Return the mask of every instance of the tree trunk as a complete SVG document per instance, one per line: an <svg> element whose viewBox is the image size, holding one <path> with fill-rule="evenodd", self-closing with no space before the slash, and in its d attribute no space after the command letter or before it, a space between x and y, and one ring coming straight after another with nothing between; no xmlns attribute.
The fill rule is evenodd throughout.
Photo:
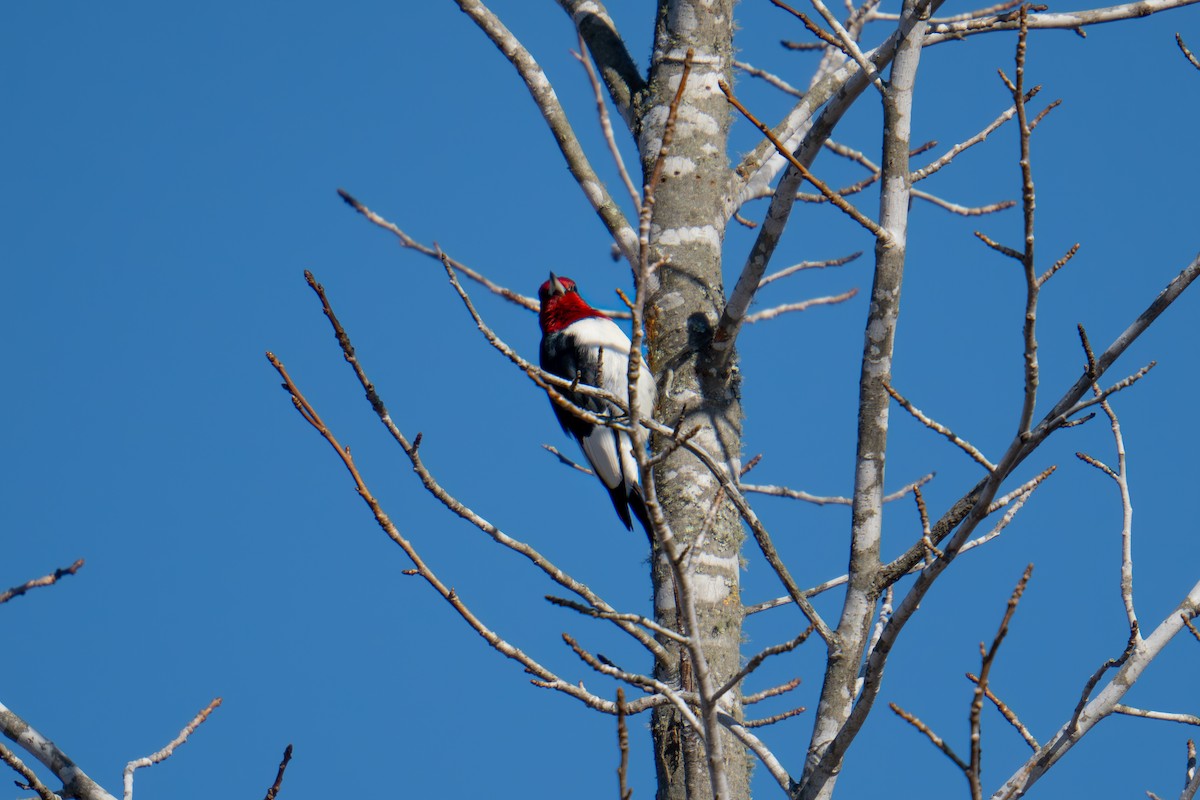
<svg viewBox="0 0 1200 800"><path fill-rule="evenodd" d="M736 476L740 465L741 415L735 369L732 380L704 374L701 367L724 303L721 249L725 231L723 203L728 177L727 143L730 115L717 80L732 82L732 1L659 1L648 100L639 139L644 175L651 175L688 49L693 50L693 66L679 110L670 156L654 194L650 262L662 262L648 284L647 338L650 360L659 385L658 419L672 422L681 418L683 429L702 428L694 441L712 453ZM688 550L700 630L688 633L701 639L718 686L738 671L742 613L739 585L739 553L743 535L740 518L709 471L692 456L679 449L656 468L657 492L674 536ZM712 797L703 746L672 708L663 705L654 715L652 729L661 800ZM656 617L662 624L678 630L674 584L664 557L656 551L653 566ZM744 749L725 732L728 783L732 797L748 798L750 765ZM686 692L694 689L687 655L674 643L663 641L672 658L656 667L655 677ZM740 694L731 693L720 701L724 711L741 718Z"/></svg>

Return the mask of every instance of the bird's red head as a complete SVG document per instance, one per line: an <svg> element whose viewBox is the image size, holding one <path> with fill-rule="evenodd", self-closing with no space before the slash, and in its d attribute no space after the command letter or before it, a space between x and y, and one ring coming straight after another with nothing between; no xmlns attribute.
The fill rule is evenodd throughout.
<svg viewBox="0 0 1200 800"><path fill-rule="evenodd" d="M549 279L540 286L538 294L540 303L539 322L543 335L558 332L580 319L592 317L608 318L605 314L591 307L578 293L575 282L569 278L557 276L551 271Z"/></svg>

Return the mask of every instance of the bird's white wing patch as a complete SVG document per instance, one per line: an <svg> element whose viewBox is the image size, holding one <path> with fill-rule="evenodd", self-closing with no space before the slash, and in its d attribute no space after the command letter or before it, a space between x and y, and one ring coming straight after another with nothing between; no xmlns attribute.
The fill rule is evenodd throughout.
<svg viewBox="0 0 1200 800"><path fill-rule="evenodd" d="M610 319L597 317L581 319L569 326L568 330L577 346L587 350L587 359L593 363L600 362L597 386L620 398L627 397L628 356L631 345L630 339L620 327ZM623 485L627 488L639 484L637 462L628 436L605 427L597 427L579 442L588 460L598 476L610 490ZM638 415L646 419L651 416L655 401L656 387L648 366L643 359L638 381ZM625 416L613 404L608 404L610 414Z"/></svg>
<svg viewBox="0 0 1200 800"><path fill-rule="evenodd" d="M627 395L628 356L631 345L630 339L616 323L606 318L594 317L579 320L570 326L570 331L576 342L589 344L602 363L600 381L598 387L624 399ZM648 418L652 414L657 390L652 375L643 358L638 381L638 396L639 416Z"/></svg>
<svg viewBox="0 0 1200 800"><path fill-rule="evenodd" d="M595 473L609 489L614 489L625 482L618 445L618 435L613 429L597 425L589 435L580 440L580 444Z"/></svg>

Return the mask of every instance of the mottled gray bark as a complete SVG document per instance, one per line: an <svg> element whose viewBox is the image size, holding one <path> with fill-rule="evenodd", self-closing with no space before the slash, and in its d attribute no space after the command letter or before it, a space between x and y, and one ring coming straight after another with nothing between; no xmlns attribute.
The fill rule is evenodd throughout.
<svg viewBox="0 0 1200 800"><path fill-rule="evenodd" d="M660 388L658 418L673 421L682 417L683 427L702 426L695 442L714 454L734 476L740 463L741 413L736 383L706 375L702 368L724 301L720 251L725 232L724 191L728 183L727 140L731 114L717 81L732 81L732 0L659 2L649 84L649 100L638 138L644 173L649 176L657 157L670 103L677 89L688 49L693 50L693 66L680 107L670 156L657 186L651 232L651 262L662 261L648 285L647 341L650 358ZM656 468L656 481L663 510L677 540L689 549L691 581L699 620L697 632L718 686L738 671L742 612L739 588L739 552L743 536L741 520L706 467L681 449ZM703 747L675 710L664 707L655 713L652 725L659 784L658 798L712 797ZM661 623L676 629L679 623L671 571L658 553L653 568L656 615ZM724 732L726 755L724 768L732 797L749 797L749 761L744 749ZM692 664L676 644L664 641L672 656L655 670L658 680L693 691ZM740 697L733 691L721 700L722 708L736 718L741 716Z"/></svg>
<svg viewBox="0 0 1200 800"><path fill-rule="evenodd" d="M890 384L894 342L905 263L910 184L909 156L913 89L925 26L923 19L912 27L899 44L884 97L883 164L879 222L882 230L875 244L876 265L865 333L860 374L858 432L848 588L837 631L837 647L831 647L806 766L806 784L799 796L807 798L830 798L841 763L840 754L832 764L824 755L851 713L857 694L857 684L878 596L882 590L880 553L884 477L887 448L890 398L885 387ZM903 17L912 19L915 3L906 0Z"/></svg>

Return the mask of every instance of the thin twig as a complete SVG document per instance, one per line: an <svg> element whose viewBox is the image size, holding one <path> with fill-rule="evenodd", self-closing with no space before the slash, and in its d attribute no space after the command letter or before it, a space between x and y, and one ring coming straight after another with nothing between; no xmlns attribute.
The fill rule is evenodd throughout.
<svg viewBox="0 0 1200 800"><path fill-rule="evenodd" d="M750 492L800 500L817 505L840 505L851 506L852 498L840 496L820 496L782 486L749 484L741 483L740 488L745 492ZM891 502L899 499L911 493L917 488L927 483L935 477L935 473L929 473L919 479L883 497L884 502Z"/></svg>
<svg viewBox="0 0 1200 800"><path fill-rule="evenodd" d="M348 335L334 312L323 287L307 270L306 280L320 301L344 356L366 394L368 401L389 433L405 452L426 489L453 512L472 524L500 544L524 556L554 581L601 610L614 611L595 592L556 566L532 546L514 539L467 507L445 490L425 466L419 454L416 440L410 443L392 419L374 385L366 375ZM555 390L548 380L560 386L569 386L570 382L543 372L521 358L486 326L458 281L455 272L448 263L443 263L452 284L489 342L517 364L556 401L576 413L584 414ZM636 626L625 622L616 621L617 626L635 638L657 658L665 658L665 652L652 637ZM387 535L408 552L411 547L391 524L387 524L377 515L377 520ZM602 425L612 422L593 416L588 421ZM587 387L580 386L573 390L584 394L590 391ZM267 354L274 364L274 356Z"/></svg>
<svg viewBox="0 0 1200 800"><path fill-rule="evenodd" d="M32 790L43 800L63 800L40 781L37 776L16 754L0 743L0 759L24 778L24 785L16 781L18 787Z"/></svg>
<svg viewBox="0 0 1200 800"><path fill-rule="evenodd" d="M35 579L30 580L23 584L12 588L0 594L0 605L14 598L26 594L30 589L51 586L67 575L75 575L84 564L84 559L80 558L68 567L57 569L52 573Z"/></svg>
<svg viewBox="0 0 1200 800"><path fill-rule="evenodd" d="M815 34L831 45L839 49L855 62L869 77L881 94L886 92L881 77L876 69L859 47L855 39L840 23L821 0L811 0L812 4L825 21L837 33L836 37L829 36L817 26L811 23L807 17L779 0L770 0L774 5L795 15Z"/></svg>
<svg viewBox="0 0 1200 800"><path fill-rule="evenodd" d="M966 772L973 800L981 800L982 796L982 743L981 716L984 697L987 690L990 673L1000 646L1007 635L1010 623L1033 571L1033 564L1029 563L1009 598L1005 612L992 644L986 649L980 643L981 657L981 668L970 708L969 719L971 750L970 765Z"/></svg>
<svg viewBox="0 0 1200 800"><path fill-rule="evenodd" d="M745 720L742 724L747 728L761 727L773 724L799 715L807 710L803 705L784 712L763 718Z"/></svg>
<svg viewBox="0 0 1200 800"><path fill-rule="evenodd" d="M1189 6L1200 0L1138 0L1129 3L1087 10L1028 14L1027 28L1031 30L1046 30L1050 29L1071 30L1083 35L1083 28L1087 26L1138 18L1165 11ZM929 46L948 41L955 41L971 35L1000 32L1018 29L1020 25L1016 12L971 19L950 23L931 23L924 45Z"/></svg>
<svg viewBox="0 0 1200 800"><path fill-rule="evenodd" d="M1187 757L1185 775L1186 786L1180 796L1180 800L1193 800L1200 787L1200 772L1197 768L1197 749L1194 740L1188 738L1187 745Z"/></svg>
<svg viewBox="0 0 1200 800"><path fill-rule="evenodd" d="M625 696L623 687L617 687L617 724L618 732L619 764L617 769L620 800L629 800L633 791L627 787L627 774L629 750L628 731L625 716Z"/></svg>
<svg viewBox="0 0 1200 800"><path fill-rule="evenodd" d="M772 86L786 93L799 98L803 96L803 92L797 89L778 76L774 74L758 68L747 62L736 59L733 63L736 68L751 76L759 78L763 80Z"/></svg>
<svg viewBox="0 0 1200 800"><path fill-rule="evenodd" d="M913 492L919 515L922 531L921 541L927 552L925 560L927 565L935 557L940 557L943 553L933 544L928 513L924 498L918 486Z"/></svg>
<svg viewBox="0 0 1200 800"><path fill-rule="evenodd" d="M713 698L714 702L725 694L733 690L742 681L762 664L769 657L789 652L804 643L813 631L813 626L811 625L800 634L792 640L765 648L749 660L745 666L719 689L716 692Z"/></svg>
<svg viewBox="0 0 1200 800"><path fill-rule="evenodd" d="M915 188L910 192L914 198L921 199L952 213L962 216L981 216L1005 210L1016 205L1016 201L1006 200L980 206L965 206L951 202L930 193Z"/></svg>
<svg viewBox="0 0 1200 800"><path fill-rule="evenodd" d="M413 250L434 259L442 259L441 249L423 244L413 239L397 226L380 215L373 211L343 189L338 188L337 192L344 202L373 224L393 234L397 239L402 247ZM539 301L535 298L528 297L495 283L477 271L454 259L449 259L450 265L465 276L485 287L491 292L513 303L536 313L539 309Z"/></svg>
<svg viewBox="0 0 1200 800"><path fill-rule="evenodd" d="M911 415L927 427L944 436L990 472L995 470L996 466L991 462L975 447L955 434L952 430L928 417L894 389L890 383L885 381L884 387L889 395Z"/></svg>
<svg viewBox="0 0 1200 800"><path fill-rule="evenodd" d="M1036 196L1031 163L1031 127L1027 114L1025 79L1029 7L1025 4L1019 8L1019 30L1016 54L1015 83L1009 84L1016 107L1019 127L1019 163L1022 179L1022 200L1024 228L1023 249L1021 258L1026 284L1026 303L1023 328L1025 390L1017 433L1020 437L1028 434L1033 420L1040 374L1036 328L1040 284L1035 268L1035 218Z"/></svg>
<svg viewBox="0 0 1200 800"><path fill-rule="evenodd" d="M797 677L788 682L756 693L743 696L742 701L743 706L753 705L766 699L784 694L797 688L801 683L801 679Z"/></svg>
<svg viewBox="0 0 1200 800"><path fill-rule="evenodd" d="M1181 618L1183 623L1192 634L1197 641L1200 641L1200 631L1190 620L1189 616L1186 614L1181 614Z"/></svg>
<svg viewBox="0 0 1200 800"><path fill-rule="evenodd" d="M293 745L289 743L286 747L281 761L277 770L277 774L273 783L265 795L265 800L275 800L281 787L286 769L292 757L293 749Z"/></svg>
<svg viewBox="0 0 1200 800"><path fill-rule="evenodd" d="M911 178L914 183L923 180L932 175L947 165L962 152L987 139L989 135L1014 116L1016 112L1016 106L1013 105L994 120L981 131L968 139L954 146L939 158L922 168L913 172ZM1032 89L1026 96L1026 100L1030 99L1040 90L1040 86Z"/></svg>
<svg viewBox="0 0 1200 800"><path fill-rule="evenodd" d="M402 535L365 483L347 447L340 443L296 385L280 360L268 350L267 358L283 380L294 406L301 415L332 447L349 473L359 494L386 535L402 549L413 564L416 571L459 615L473 629L495 650L522 665L534 678L535 685L560 691L582 700L588 706L606 713L615 713L615 704L593 694L582 687L564 680L490 629L472 612L453 588L446 585L424 561L410 541ZM536 554L529 557L565 586L573 581ZM412 447L397 430L393 435L399 435L407 453ZM639 637L646 634L628 623L616 623L634 630ZM409 452L415 466L422 468L416 454ZM593 594L584 587L585 598L592 602ZM459 504L458 514L463 515L471 513ZM392 423L385 410L381 416L388 423ZM447 495L449 501L458 503ZM355 361L356 372L360 368Z"/></svg>
<svg viewBox="0 0 1200 800"><path fill-rule="evenodd" d="M564 598L551 595L545 595L545 599L552 604L573 610L584 615L599 619L631 622L643 626L657 634L680 643L686 643L688 639L678 633L665 627L650 619L638 614L605 611Z"/></svg>
<svg viewBox="0 0 1200 800"><path fill-rule="evenodd" d="M830 305L841 303L854 298L858 293L858 288L856 287L838 295L813 298L808 300L778 306L748 315L744 319L745 324L751 324L772 319L787 313L804 311L815 306Z"/></svg>
<svg viewBox="0 0 1200 800"><path fill-rule="evenodd" d="M547 451L553 455L563 464L587 475L594 475L594 471L589 468L581 465L562 454L556 447L546 444L540 445Z"/></svg>
<svg viewBox="0 0 1200 800"><path fill-rule="evenodd" d="M774 134L770 128L756 118L733 94L731 89L723 80L717 84L729 101L743 116L763 133L776 149L799 173L802 177L814 185L830 202L881 240L890 241L890 235L877 223L866 216L813 174Z"/></svg>
<svg viewBox="0 0 1200 800"><path fill-rule="evenodd" d="M589 82L592 87L597 107L597 113L602 133L613 159L614 165L631 199L632 206L639 214L641 210L641 197L626 167L615 138L600 80L587 53L582 29L577 31L580 52L572 53L585 69Z"/></svg>
<svg viewBox="0 0 1200 800"><path fill-rule="evenodd" d="M1200 61L1185 44L1180 34L1176 32L1175 37L1178 46L1185 57L1194 67L1200 70Z"/></svg>
<svg viewBox="0 0 1200 800"><path fill-rule="evenodd" d="M458 6L496 46L517 71L551 132L572 176L622 252L631 265L636 265L637 251L636 234L621 209L609 194L603 182L595 172L575 134L553 86L532 54L481 0L456 0Z"/></svg>
<svg viewBox="0 0 1200 800"><path fill-rule="evenodd" d="M1073 258L1080 248L1080 243L1075 243L1067 252L1067 253L1052 265L1047 271L1037 278L1038 287L1042 285L1054 274L1065 265Z"/></svg>
<svg viewBox="0 0 1200 800"><path fill-rule="evenodd" d="M914 715L906 711L893 702L888 705L894 712L924 735L964 772L968 771L968 766L941 737L936 734L927 725Z"/></svg>
<svg viewBox="0 0 1200 800"><path fill-rule="evenodd" d="M1019 261L1023 259L1022 253L1018 251L994 241L980 231L975 231L974 235L982 241L989 247L1009 257Z"/></svg>
<svg viewBox="0 0 1200 800"><path fill-rule="evenodd" d="M177 748L187 741L190 736L222 702L222 697L217 697L212 700L208 706L203 709L180 731L179 735L160 750L148 756L131 761L126 766L124 772L124 800L132 800L133 794L133 773L138 769L160 763L172 755Z"/></svg>
<svg viewBox="0 0 1200 800"><path fill-rule="evenodd" d="M841 258L810 262L806 261L780 270L761 279L758 285L759 289L775 281L803 270L842 266L862 256L862 251L857 251L849 255Z"/></svg>
<svg viewBox="0 0 1200 800"><path fill-rule="evenodd" d="M1114 713L1156 720L1173 722L1196 726L1200 726L1200 716L1185 713L1161 712L1132 707L1117 703L1112 709Z"/></svg>
<svg viewBox="0 0 1200 800"><path fill-rule="evenodd" d="M1126 453L1121 429L1117 415L1106 399L1101 398L1103 393L1098 384L1093 383L1093 392L1099 400L1101 408L1109 420L1117 455L1117 470L1082 452L1075 455L1108 475L1117 484L1122 506L1122 551L1120 589L1131 634L1136 635L1138 624L1133 597L1132 522L1133 510L1126 466ZM1095 371L1094 355L1084 327L1079 325L1078 330L1090 370Z"/></svg>
<svg viewBox="0 0 1200 800"><path fill-rule="evenodd" d="M989 686L984 689L985 695L1005 718L1017 731L1031 748L1036 752L1040 746L1036 739L1019 719L1015 712L996 695ZM978 684L980 677L968 672L965 676L973 683Z"/></svg>

